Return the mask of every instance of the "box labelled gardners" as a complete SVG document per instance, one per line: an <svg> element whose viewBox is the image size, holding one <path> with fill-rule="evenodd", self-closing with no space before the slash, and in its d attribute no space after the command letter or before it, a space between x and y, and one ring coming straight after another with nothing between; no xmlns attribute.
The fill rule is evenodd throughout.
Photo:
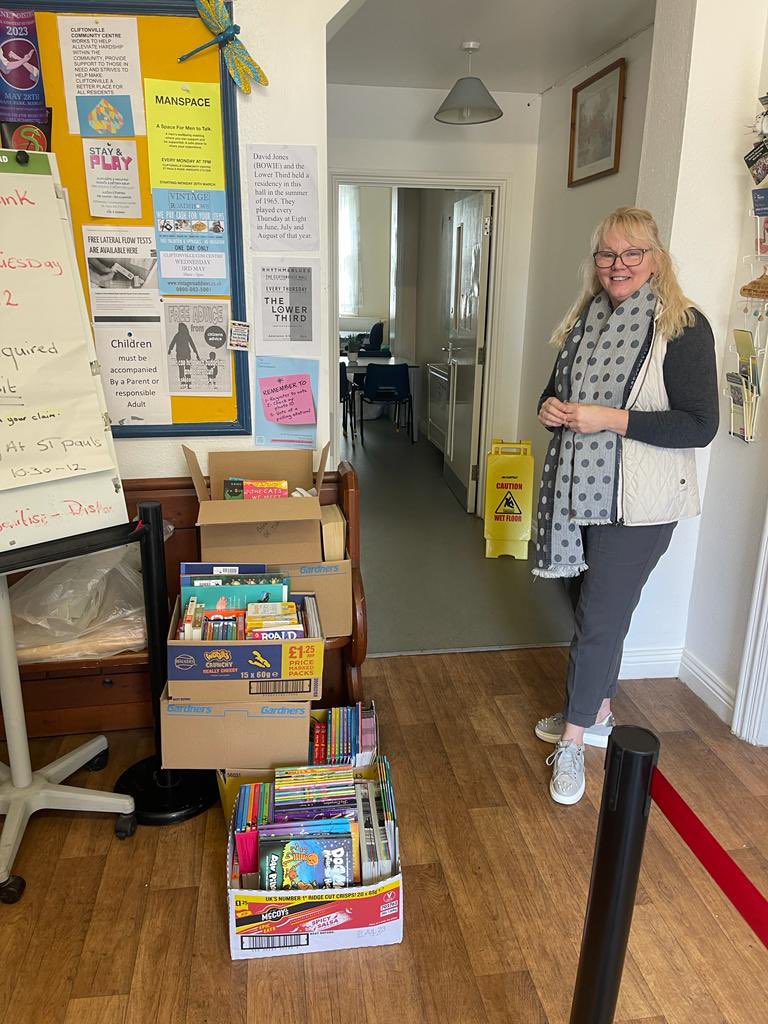
<svg viewBox="0 0 768 1024"><path fill-rule="evenodd" d="M303 592L310 591L315 593L325 637L348 637L352 631L352 565L349 559L329 562L289 563L269 564L265 570L289 577L291 590Z"/></svg>
<svg viewBox="0 0 768 1024"><path fill-rule="evenodd" d="M168 635L167 652L168 694L174 700L208 701L231 700L255 697L316 700L321 696L324 655L324 636L290 640L258 641L209 641L176 639L181 605L177 599ZM292 594L292 599L299 605L315 595Z"/></svg>
<svg viewBox="0 0 768 1024"><path fill-rule="evenodd" d="M220 769L246 764L263 769L307 763L309 737L310 701L279 702L249 698L239 701L200 703L170 700L166 689L160 699L162 762L163 768L194 769Z"/></svg>
<svg viewBox="0 0 768 1024"><path fill-rule="evenodd" d="M319 497L264 498L256 500L224 500L224 480L230 476L252 479L287 479L289 493L297 488L321 490L329 449L327 444L320 455L318 472L313 474L313 452L300 450L256 451L213 451L208 454L209 484L205 480L195 453L186 446L182 446L199 502L198 521L202 557L204 561L292 562L322 562L321 511Z"/></svg>

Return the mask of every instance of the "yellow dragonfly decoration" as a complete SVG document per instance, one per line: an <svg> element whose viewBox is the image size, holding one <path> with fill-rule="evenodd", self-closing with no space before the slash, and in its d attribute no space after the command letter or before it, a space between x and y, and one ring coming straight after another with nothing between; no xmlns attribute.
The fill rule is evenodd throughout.
<svg viewBox="0 0 768 1024"><path fill-rule="evenodd" d="M232 78L240 89L245 93L251 93L251 79L264 87L269 84L266 74L250 55L244 45L237 37L240 31L240 26L232 22L226 7L224 0L194 0L200 17L214 35L213 39L179 57L177 61L182 62L213 45L223 47L225 63Z"/></svg>

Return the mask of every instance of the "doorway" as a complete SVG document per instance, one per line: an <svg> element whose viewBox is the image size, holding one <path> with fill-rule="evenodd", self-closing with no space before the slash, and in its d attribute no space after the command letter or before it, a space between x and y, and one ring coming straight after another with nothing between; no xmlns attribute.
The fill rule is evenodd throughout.
<svg viewBox="0 0 768 1024"><path fill-rule="evenodd" d="M528 562L486 558L483 531L484 453L489 447L497 353L495 344L500 286L497 255L502 241L494 227L504 200L503 183L444 179L437 181L338 174L333 174L332 334L340 340L328 371L339 390L334 407L334 437L339 457L351 461L360 478L363 575L368 608L369 655L553 644L567 639L571 613L564 589L531 578ZM373 367L406 364L412 402L413 433L409 436L407 415L400 415L398 430L392 406L362 392ZM348 403L346 431L340 393L345 386L353 388L351 401L358 421L354 430Z"/></svg>
<svg viewBox="0 0 768 1024"><path fill-rule="evenodd" d="M500 219L506 182L449 178L331 173L332 220L330 302L331 338L339 337L339 355L357 368L348 370L348 382L361 384L369 364L407 363L409 367L414 441L424 437L439 451L444 482L469 515L481 515L484 480L483 452L490 440L487 426L493 407L492 389L486 385L495 378L494 332L497 328L494 293L499 286L496 253L501 248ZM332 344L329 372L335 390L332 413L332 437L337 456L343 453L345 411L340 395L345 383L336 364L337 352ZM379 413L366 407L365 429L369 417ZM361 404L359 391L354 402L359 417ZM384 237L383 209L389 226ZM359 444L359 423L354 442Z"/></svg>

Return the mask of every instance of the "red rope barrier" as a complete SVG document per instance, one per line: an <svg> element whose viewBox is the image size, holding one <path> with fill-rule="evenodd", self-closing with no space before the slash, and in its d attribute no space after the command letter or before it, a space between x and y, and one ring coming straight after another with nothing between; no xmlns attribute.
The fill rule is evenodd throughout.
<svg viewBox="0 0 768 1024"><path fill-rule="evenodd" d="M766 947L768 947L768 901L706 827L701 820L657 767L652 777L651 794L656 804L726 896Z"/></svg>

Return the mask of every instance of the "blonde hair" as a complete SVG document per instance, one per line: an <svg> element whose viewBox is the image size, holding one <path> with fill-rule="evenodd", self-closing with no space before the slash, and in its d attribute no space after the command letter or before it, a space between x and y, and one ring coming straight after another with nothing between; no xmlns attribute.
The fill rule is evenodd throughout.
<svg viewBox="0 0 768 1024"><path fill-rule="evenodd" d="M684 295L676 276L671 255L660 239L657 225L649 210L635 207L619 207L598 224L592 233L590 254L584 261L581 268L582 286L577 298L551 336L549 344L560 348L592 298L602 290L597 274L592 254L599 249L606 234L615 229L639 247L648 248L655 258L656 268L649 282L652 290L659 300L658 327L663 337L671 340L679 335L686 326L693 326L695 319L690 300Z"/></svg>

